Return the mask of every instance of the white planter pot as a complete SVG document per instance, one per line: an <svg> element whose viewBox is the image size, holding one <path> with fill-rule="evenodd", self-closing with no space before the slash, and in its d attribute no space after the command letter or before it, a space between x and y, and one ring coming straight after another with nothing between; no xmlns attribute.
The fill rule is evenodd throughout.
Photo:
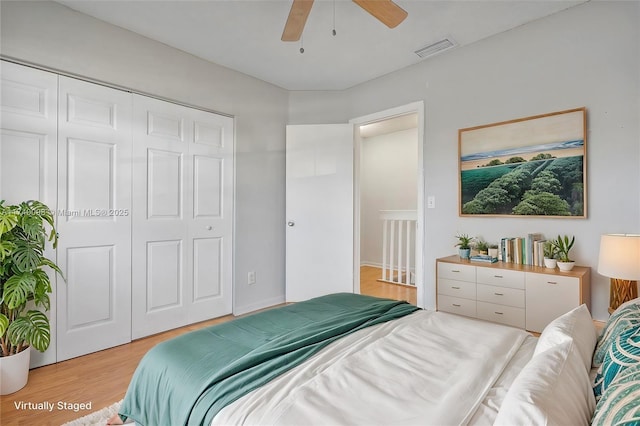
<svg viewBox="0 0 640 426"><path fill-rule="evenodd" d="M493 258L497 258L498 256L498 249L496 248L489 248L488 251L489 256L491 256Z"/></svg>
<svg viewBox="0 0 640 426"><path fill-rule="evenodd" d="M13 393L21 389L27 384L29 371L30 357L31 350L28 348L17 354L6 357L0 357L0 395L5 395Z"/></svg>
<svg viewBox="0 0 640 426"><path fill-rule="evenodd" d="M572 270L575 264L575 262L564 262L558 261L557 264L560 271L566 272Z"/></svg>
<svg viewBox="0 0 640 426"><path fill-rule="evenodd" d="M544 264L546 268L555 269L557 265L557 259L545 258L544 259Z"/></svg>

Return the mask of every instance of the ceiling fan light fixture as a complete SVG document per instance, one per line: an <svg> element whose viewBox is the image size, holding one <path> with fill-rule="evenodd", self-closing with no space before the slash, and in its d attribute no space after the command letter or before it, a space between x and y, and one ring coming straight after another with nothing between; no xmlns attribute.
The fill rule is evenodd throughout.
<svg viewBox="0 0 640 426"><path fill-rule="evenodd" d="M438 53L456 46L458 44L450 38L448 37L436 42L431 44L427 46L421 48L415 51L414 53L421 58L426 58L434 55Z"/></svg>

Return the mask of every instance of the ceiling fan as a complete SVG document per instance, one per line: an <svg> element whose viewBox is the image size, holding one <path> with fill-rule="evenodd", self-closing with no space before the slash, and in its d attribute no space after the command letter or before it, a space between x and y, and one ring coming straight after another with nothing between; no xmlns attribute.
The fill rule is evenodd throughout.
<svg viewBox="0 0 640 426"><path fill-rule="evenodd" d="M391 0L352 0L354 2L388 27L393 29L407 17L408 13ZM314 0L294 0L281 38L282 41L298 41L301 36L308 16L312 7Z"/></svg>

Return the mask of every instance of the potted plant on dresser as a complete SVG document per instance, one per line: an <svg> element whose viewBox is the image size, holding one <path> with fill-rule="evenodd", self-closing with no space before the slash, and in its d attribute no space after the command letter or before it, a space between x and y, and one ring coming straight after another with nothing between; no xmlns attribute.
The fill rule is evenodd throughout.
<svg viewBox="0 0 640 426"><path fill-rule="evenodd" d="M46 205L37 201L27 201L17 205L4 205L3 199L0 204L0 394L4 395L15 392L26 385L28 377L30 357L30 347L43 352L48 348L50 341L50 324L46 313L50 308L51 283L45 268L50 268L61 275L61 271L55 263L44 256L46 243L50 241L56 248L57 236L54 226L53 214ZM46 229L47 224L50 230Z"/></svg>
<svg viewBox="0 0 640 426"><path fill-rule="evenodd" d="M471 248L471 244L474 238L467 234L461 233L463 234L457 234L456 237L458 239L458 243L454 245L459 248L459 257L463 259L469 259L470 255Z"/></svg>
<svg viewBox="0 0 640 426"><path fill-rule="evenodd" d="M575 240L575 236L572 236L570 240L567 235L563 236L558 235L558 238L552 242L557 248L558 259L557 264L559 269L565 272L569 271L574 267L575 263L574 261L570 259L569 254L570 249L573 247Z"/></svg>
<svg viewBox="0 0 640 426"><path fill-rule="evenodd" d="M544 263L545 267L551 269L555 269L557 265L557 255L558 249L556 245L553 241L545 241L543 245L543 249Z"/></svg>

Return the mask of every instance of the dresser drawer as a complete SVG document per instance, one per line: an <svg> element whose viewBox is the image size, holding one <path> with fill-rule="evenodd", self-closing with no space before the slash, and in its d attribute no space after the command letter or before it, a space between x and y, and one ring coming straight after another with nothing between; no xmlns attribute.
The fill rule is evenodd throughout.
<svg viewBox="0 0 640 426"><path fill-rule="evenodd" d="M443 278L471 282L476 282L476 270L475 266L455 264L451 263L442 262L438 262L438 279Z"/></svg>
<svg viewBox="0 0 640 426"><path fill-rule="evenodd" d="M520 308L525 308L525 291L521 289L517 289L506 287L493 286L484 284L477 284L477 300L480 301Z"/></svg>
<svg viewBox="0 0 640 426"><path fill-rule="evenodd" d="M458 298L444 295L438 295L438 310L470 317L476 317L476 301L462 298Z"/></svg>
<svg viewBox="0 0 640 426"><path fill-rule="evenodd" d="M523 308L519 308L501 305L478 301L477 304L477 318L498 323L520 328L525 328L525 311Z"/></svg>
<svg viewBox="0 0 640 426"><path fill-rule="evenodd" d="M581 304L580 291L580 282L578 278L566 276L534 273L526 273L526 330L532 331L541 332L552 320L578 306Z"/></svg>
<svg viewBox="0 0 640 426"><path fill-rule="evenodd" d="M472 282L459 281L455 280L446 279L442 278L443 279L438 279L438 294L469 299L476 299L476 284Z"/></svg>
<svg viewBox="0 0 640 426"><path fill-rule="evenodd" d="M478 267L476 273L478 283L521 289L525 289L525 272L494 268Z"/></svg>

